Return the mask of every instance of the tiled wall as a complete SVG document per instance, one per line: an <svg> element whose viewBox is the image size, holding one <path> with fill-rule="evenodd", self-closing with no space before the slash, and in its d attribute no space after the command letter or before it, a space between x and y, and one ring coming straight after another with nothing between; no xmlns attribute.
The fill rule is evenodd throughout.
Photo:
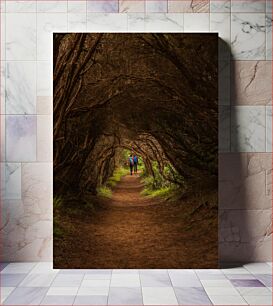
<svg viewBox="0 0 273 306"><path fill-rule="evenodd" d="M220 173L219 234L220 257L221 261L256 261L271 260L271 215L272 195L271 184L272 158L272 87L272 11L271 0L166 0L154 1L150 0L60 1L8 1L1 1L1 159L2 213L1 260L28 261L50 260L52 256L52 66L52 32L77 31L86 31L91 32L102 31L211 32L219 32L220 42L219 66L220 152L219 163Z"/></svg>

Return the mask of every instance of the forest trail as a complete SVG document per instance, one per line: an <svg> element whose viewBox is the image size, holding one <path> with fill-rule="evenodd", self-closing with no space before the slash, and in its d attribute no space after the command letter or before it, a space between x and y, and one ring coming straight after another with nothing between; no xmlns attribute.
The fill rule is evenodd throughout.
<svg viewBox="0 0 273 306"><path fill-rule="evenodd" d="M201 221L195 220L197 216L191 215L192 206L175 202L171 202L145 197L140 194L144 187L138 175L127 175L114 187L112 199L102 200L101 207L93 214L67 220L70 225L73 220L73 229L62 243L62 247L57 249L62 253L54 252L56 267L69 268L178 268L194 267L203 268L213 267L217 258L217 233L210 233L209 220L203 217ZM204 254L204 263L199 263L200 253ZM199 217L205 214L206 212L199 211ZM208 246L214 246L208 253Z"/></svg>
<svg viewBox="0 0 273 306"><path fill-rule="evenodd" d="M129 174L121 178L121 180L116 186L113 191L111 199L108 201L108 205L112 206L123 207L128 207L143 206L152 205L160 202L159 200L155 201L147 197L141 196L141 192L144 188L144 184L141 181L140 174L135 174L131 175Z"/></svg>

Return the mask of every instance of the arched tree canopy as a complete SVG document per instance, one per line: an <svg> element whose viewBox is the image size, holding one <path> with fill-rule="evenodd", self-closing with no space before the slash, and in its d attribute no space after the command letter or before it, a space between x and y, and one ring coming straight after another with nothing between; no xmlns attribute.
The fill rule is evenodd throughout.
<svg viewBox="0 0 273 306"><path fill-rule="evenodd" d="M81 34L77 33L67 34L54 34L54 187L56 192L61 193L71 192L76 194L88 192L95 194L97 186L104 183L112 174L122 149L132 149L142 156L147 170L152 174L151 162L156 161L162 170L168 162L175 173L173 178L178 185L184 180L194 183L203 180L215 180L217 176L218 129L217 46L218 34L123 34L111 33Z"/></svg>

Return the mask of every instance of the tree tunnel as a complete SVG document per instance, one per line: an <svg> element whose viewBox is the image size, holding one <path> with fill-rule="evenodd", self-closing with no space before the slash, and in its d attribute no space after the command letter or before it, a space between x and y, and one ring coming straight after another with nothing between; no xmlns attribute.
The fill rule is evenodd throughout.
<svg viewBox="0 0 273 306"><path fill-rule="evenodd" d="M97 186L104 183L112 174L119 161L119 157L123 149L133 149L143 160L147 172L153 176L152 162L156 162L163 176L165 165L171 165L171 174L166 178L179 185L186 184L196 186L202 182L217 181L218 130L217 121L218 116L217 61L217 34L202 34L202 41L199 34L144 34L140 33L130 34L105 33L87 34L74 33L68 34L56 33L54 37L54 192L58 194L79 194L90 193L95 195Z"/></svg>

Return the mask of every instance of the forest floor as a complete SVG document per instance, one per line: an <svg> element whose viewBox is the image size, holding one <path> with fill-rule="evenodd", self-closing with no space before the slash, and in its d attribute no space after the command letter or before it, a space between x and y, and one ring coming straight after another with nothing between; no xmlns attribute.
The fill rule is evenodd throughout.
<svg viewBox="0 0 273 306"><path fill-rule="evenodd" d="M144 187L138 175L127 175L115 186L111 199L101 199L99 208L92 212L73 215L69 214L62 215L61 227L67 232L63 238L54 238L54 267L59 268L167 268L216 268L218 259L217 254L218 244L217 209L213 209L207 205L201 205L198 201L191 199L180 201L165 201L161 199L141 196L141 192Z"/></svg>

